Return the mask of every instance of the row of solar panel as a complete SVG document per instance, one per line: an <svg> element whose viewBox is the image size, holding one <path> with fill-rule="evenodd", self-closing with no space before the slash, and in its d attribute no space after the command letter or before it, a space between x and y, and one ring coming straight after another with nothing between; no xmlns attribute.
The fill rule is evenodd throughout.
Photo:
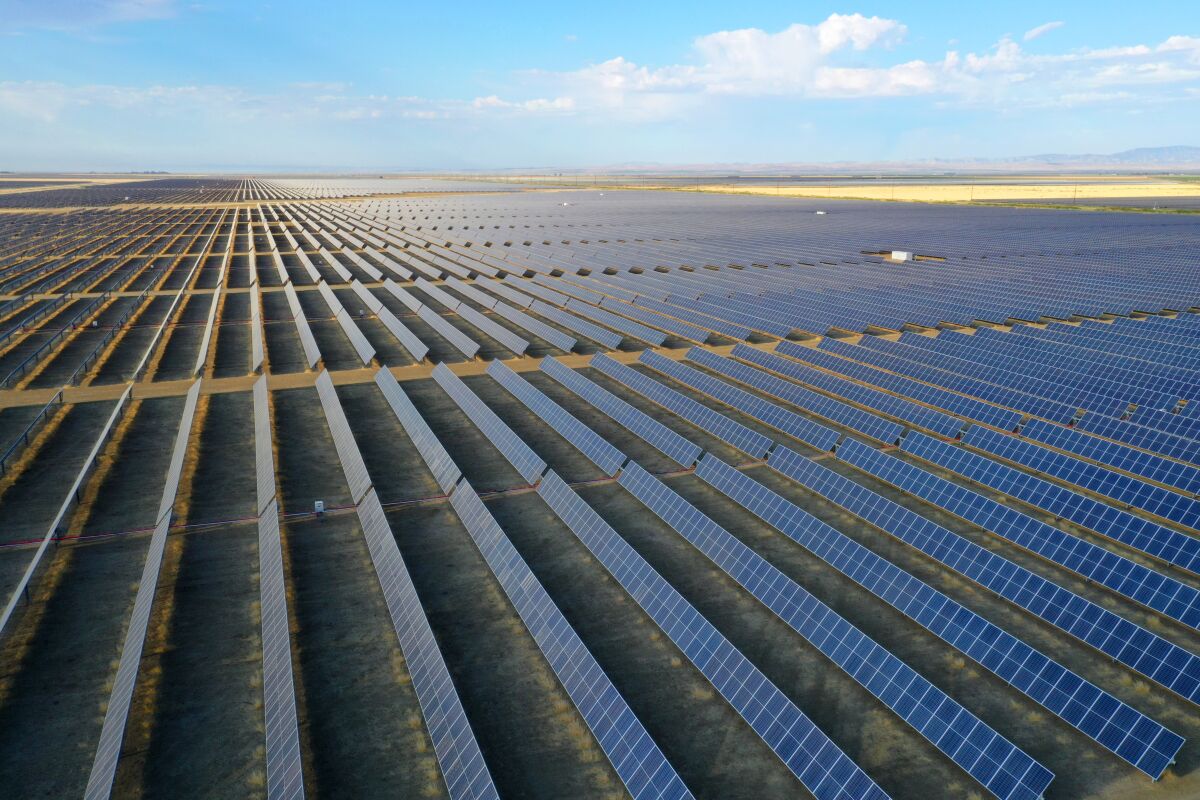
<svg viewBox="0 0 1200 800"><path fill-rule="evenodd" d="M1039 796L1050 775L926 681L866 637L744 545L633 462L625 464L618 482L789 624L855 678L999 797ZM512 371L508 371L504 385L535 412L547 399ZM586 455L594 451L588 437L596 434L568 414L562 412L573 424L561 426L561 434ZM630 564L638 556L624 552L615 558L617 563ZM615 376L642 375L620 364ZM594 512L580 510L579 515L588 517L593 528L604 524L594 522Z"/></svg>
<svg viewBox="0 0 1200 800"><path fill-rule="evenodd" d="M1139 739L1128 741L1123 737L1129 735L1128 728L1126 734L1118 735L1117 731L1123 728L1109 729L1102 743L1133 763L1139 765L1139 769L1143 769L1156 777L1170 762L1170 757L1174 755L1174 751L1167 753L1161 750L1150 752L1144 745L1149 744L1145 740L1146 732L1150 733L1150 741L1158 741L1160 746L1170 749L1171 745L1175 747L1175 751L1182 744L1182 740L1173 734L1166 732L1166 736L1162 735L1165 729L1139 715L1129 723L1141 727L1141 734ZM842 482L842 487L856 487L856 491L861 492L882 501L882 499L849 481L840 477L835 474L817 467L814 463L801 459L793 453L777 446L769 463L775 468L784 471L784 473L793 477L793 479L802 480L802 476L794 469L797 459L804 462L809 465L811 469L822 470L824 474ZM1085 727L1085 715L1091 714L1091 705L1081 706L1072 705L1068 709L1065 702L1050 709L1065 718L1090 735L1097 736L1104 728L1103 724L1097 727L1093 722L1088 722ZM828 529L829 539L826 541L833 544L828 548L830 552L839 552L844 551L851 543L835 531ZM1063 675L1069 674L1064 669L1053 662L1042 657L1042 662L1045 668L1055 672L1055 680L1061 679ZM1110 698L1104 702L1109 705L1109 699L1113 704L1117 701L1096 688L1092 687L1090 691L1094 691L1091 697L1091 702L1095 702L1100 697ZM847 508L847 510L858 511L848 504L845 497L834 497L833 500ZM1031 693L1033 684L1024 684L1024 682L1018 681L1013 683L1027 693ZM1019 664L1023 661L1027 660L1028 652L1027 646L1022 643L1019 645L1026 650L1020 654L1021 660L1015 663ZM873 555L866 557L866 550L860 554L859 563L864 559L869 560L878 558ZM834 565L845 570L849 566L854 564L853 560L847 563L843 560L840 566L835 563ZM882 559L878 559L878 569L882 575L887 572L883 568L884 562ZM1040 703L1044 702L1045 696L1039 696L1037 692L1031 695ZM1080 679L1074 679L1073 686L1076 687L1087 684ZM1130 721L1127 710L1122 710L1122 715L1126 721ZM709 427L704 425L704 423L693 420L691 421L703 426L708 431ZM1008 674L1003 677L1012 682L1013 674ZM707 455L702 463L710 461L713 457ZM854 578L854 570L849 570L847 574ZM901 590L898 596L903 597L907 595ZM894 567L887 565L887 569L894 570ZM812 519L811 523L821 524ZM978 652L972 656L978 658ZM964 646L959 642L960 649ZM1011 650L1015 648L1015 643L1012 648L1008 648ZM1172 745L1171 742L1176 742L1176 745ZM595 407L602 408L599 404ZM894 508L899 510L899 505ZM965 613L965 608L960 610ZM971 643L971 638L966 640ZM971 651L965 650L970 655ZM894 509L886 509L891 512ZM947 599L943 600L947 602L951 602ZM629 381L629 383L634 383L634 381ZM701 474L699 470L696 474ZM805 483L805 485L810 485L810 483ZM1123 746L1121 750L1117 749ZM797 509L796 511L803 514ZM637 414L641 414L639 410Z"/></svg>

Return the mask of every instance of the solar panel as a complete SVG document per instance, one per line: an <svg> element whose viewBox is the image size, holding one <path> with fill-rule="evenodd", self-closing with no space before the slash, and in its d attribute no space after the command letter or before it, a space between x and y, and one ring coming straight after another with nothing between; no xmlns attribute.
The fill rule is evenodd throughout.
<svg viewBox="0 0 1200 800"><path fill-rule="evenodd" d="M251 345L251 372L257 372L262 369L264 358L264 348L262 322L261 301L258 284L250 286L250 323Z"/></svg>
<svg viewBox="0 0 1200 800"><path fill-rule="evenodd" d="M383 282L384 288L401 302L411 311L415 313L423 307L423 304L412 295L389 278Z"/></svg>
<svg viewBox="0 0 1200 800"><path fill-rule="evenodd" d="M558 306L563 306L570 298L558 292L527 280L510 275L506 275L503 279L504 282L522 291L540 298Z"/></svg>
<svg viewBox="0 0 1200 800"><path fill-rule="evenodd" d="M381 307L377 313L378 319L384 326L399 342L415 361L419 362L425 359L429 351L427 346L414 334L386 307Z"/></svg>
<svg viewBox="0 0 1200 800"><path fill-rule="evenodd" d="M963 441L970 446L1074 484L1082 488L1190 527L1200 526L1200 503L1171 491L1140 480L1021 439L974 426L967 433Z"/></svg>
<svg viewBox="0 0 1200 800"><path fill-rule="evenodd" d="M356 353L364 365L370 365L376 351L343 307L339 307L335 319L351 343Z"/></svg>
<svg viewBox="0 0 1200 800"><path fill-rule="evenodd" d="M843 374L967 418L1007 430L1011 430L1022 420L1022 414L945 389L930 385L844 358L837 357L824 350L812 348L784 340L776 345L774 352Z"/></svg>
<svg viewBox="0 0 1200 800"><path fill-rule="evenodd" d="M417 311L418 317L432 328L458 350L468 359L473 359L480 349L480 345L465 335L440 315L428 307L423 305Z"/></svg>
<svg viewBox="0 0 1200 800"><path fill-rule="evenodd" d="M1151 454L1138 451L1129 447L1062 426L1034 419L1021 429L1022 436L1083 457L1096 462L1158 482L1190 494L1200 493L1200 468Z"/></svg>
<svg viewBox="0 0 1200 800"><path fill-rule="evenodd" d="M322 278L318 270L316 269L308 255L302 250L297 249L295 255L301 263L303 268L310 279L314 284L320 282ZM286 282L290 283L290 279Z"/></svg>
<svg viewBox="0 0 1200 800"><path fill-rule="evenodd" d="M699 344L705 344L710 337L710 333L696 326L638 306L609 297L605 297L601 302L601 307L631 318Z"/></svg>
<svg viewBox="0 0 1200 800"><path fill-rule="evenodd" d="M537 319L502 302L496 301L494 308L494 313L547 342L553 346L565 352L571 352L577 343L576 339Z"/></svg>
<svg viewBox="0 0 1200 800"><path fill-rule="evenodd" d="M383 278L383 273L352 250L348 249L343 249L342 253L357 265L361 269L373 280L379 280ZM363 243L359 243L355 246L361 246Z"/></svg>
<svg viewBox="0 0 1200 800"><path fill-rule="evenodd" d="M571 391L653 446L665 455L686 468L692 466L703 452L701 448L599 386L554 359L547 357L541 363L541 370Z"/></svg>
<svg viewBox="0 0 1200 800"><path fill-rule="evenodd" d="M857 384L806 365L739 343L731 352L734 357L751 363L800 382L895 418L949 437L955 436L965 426L961 420L887 393Z"/></svg>
<svg viewBox="0 0 1200 800"><path fill-rule="evenodd" d="M358 297L363 303L366 309L373 314L378 314L383 307L382 302L378 300L372 292L359 281L356 278L351 284L351 288Z"/></svg>
<svg viewBox="0 0 1200 800"><path fill-rule="evenodd" d="M622 472L619 483L817 649L999 798L1039 797L1052 776L1035 761L784 574L633 461Z"/></svg>
<svg viewBox="0 0 1200 800"><path fill-rule="evenodd" d="M321 356L307 320L301 307L294 287L289 283L285 288L285 294L290 307L305 356L306 365L310 369L314 368Z"/></svg>
<svg viewBox="0 0 1200 800"><path fill-rule="evenodd" d="M280 535L280 524L276 494L271 427L265 375L254 383L253 394L257 495L260 603L267 796L271 799L303 798L304 792L293 678L289 627Z"/></svg>
<svg viewBox="0 0 1200 800"><path fill-rule="evenodd" d="M151 535L143 570L106 709L103 723L85 793L86 800L99 800L111 796L115 776L144 645L174 504L200 388L202 381L196 380L187 394L172 453L154 530Z"/></svg>
<svg viewBox="0 0 1200 800"><path fill-rule="evenodd" d="M627 789L634 798L652 800L692 797L688 789L590 653L469 484L464 479L452 494L450 502L509 599Z"/></svg>
<svg viewBox="0 0 1200 800"><path fill-rule="evenodd" d="M314 384L326 417L329 429L341 464L346 476L352 502L358 504L372 484L365 463L362 458L328 372L323 369Z"/></svg>
<svg viewBox="0 0 1200 800"><path fill-rule="evenodd" d="M192 373L193 377L199 375L204 369L211 343L214 323L222 291L222 287L219 280L211 301L205 324Z"/></svg>
<svg viewBox="0 0 1200 800"><path fill-rule="evenodd" d="M290 282L290 278L282 258L277 249L273 249L270 254L272 262L280 279L281 284L286 284ZM251 265L254 266L252 260Z"/></svg>
<svg viewBox="0 0 1200 800"><path fill-rule="evenodd" d="M365 248L364 252L368 253L388 270L398 277L404 280L411 280L413 276L412 272L397 262L386 254L372 248Z"/></svg>
<svg viewBox="0 0 1200 800"><path fill-rule="evenodd" d="M509 426L505 423L481 400L444 364L438 364L432 372L432 377L438 384L498 451L505 457L522 478L530 484L536 483L546 468L545 462L532 451Z"/></svg>
<svg viewBox="0 0 1200 800"><path fill-rule="evenodd" d="M703 430L755 458L763 458L774 444L772 440L643 374L599 352L590 360L589 365L634 391L664 407Z"/></svg>
<svg viewBox="0 0 1200 800"><path fill-rule="evenodd" d="M753 333L749 328L732 323L710 315L688 309L681 306L668 304L645 296L639 296L632 301L638 305L686 321L695 325L738 340L748 340Z"/></svg>
<svg viewBox="0 0 1200 800"><path fill-rule="evenodd" d="M1171 762L1183 739L926 584L710 454L703 459L694 474L893 607L1156 780ZM769 464L782 473L827 498L826 476L832 481L842 477L782 447L776 447ZM1104 709L1101 717L1093 709Z"/></svg>
<svg viewBox="0 0 1200 800"><path fill-rule="evenodd" d="M640 362L649 366L682 384L697 390L775 429L826 452L831 451L841 435L833 430L767 401L755 395L653 351L644 351L639 358Z"/></svg>
<svg viewBox="0 0 1200 800"><path fill-rule="evenodd" d="M686 355L687 359L784 401L805 409L871 437L890 444L898 441L904 430L902 426L779 378L762 371L699 348L691 348Z"/></svg>
<svg viewBox="0 0 1200 800"><path fill-rule="evenodd" d="M390 372L382 367L375 375L375 381L407 434L414 444L442 490L448 494L459 480L461 473Z"/></svg>
<svg viewBox="0 0 1200 800"><path fill-rule="evenodd" d="M631 337L644 341L653 346L661 346L666 339L666 334L575 299L570 299L566 305L566 309L571 312Z"/></svg>
<svg viewBox="0 0 1200 800"><path fill-rule="evenodd" d="M527 341L483 314L468 306L464 303L458 307L457 312L459 316L514 353L519 356L524 354L529 345Z"/></svg>
<svg viewBox="0 0 1200 800"><path fill-rule="evenodd" d="M671 639L818 800L825 798L886 798L886 794L816 727L814 723L683 597L551 470L539 485L538 494L639 605Z"/></svg>
<svg viewBox="0 0 1200 800"><path fill-rule="evenodd" d="M536 415L574 446L607 475L612 476L619 472L626 456L548 397L502 362L493 360L488 366L487 373Z"/></svg>
<svg viewBox="0 0 1200 800"><path fill-rule="evenodd" d="M1200 698L1200 658L1107 610L1000 556L874 493L868 492L853 499L838 502L891 534L1054 626L1096 648L1132 669L1193 700ZM838 447L838 458L867 472L873 472L881 459L890 457L851 439Z"/></svg>
<svg viewBox="0 0 1200 800"><path fill-rule="evenodd" d="M535 300L530 307L533 312L601 345L610 349L618 349L622 341L622 336L585 320L548 305L540 301Z"/></svg>
<svg viewBox="0 0 1200 800"><path fill-rule="evenodd" d="M911 454L1087 528L1130 547L1200 575L1200 540L1109 505L959 447L913 432L905 437L902 449Z"/></svg>
<svg viewBox="0 0 1200 800"><path fill-rule="evenodd" d="M273 501L276 495L276 487L274 467L274 459L268 398L267 377L262 375L253 385L252 396L254 419L257 513L262 514L267 505Z"/></svg>
<svg viewBox="0 0 1200 800"><path fill-rule="evenodd" d="M937 476L899 459L880 453L869 460L864 459L862 468L875 476L1047 559L1133 600L1191 627L1200 626L1200 592L1110 551L1060 530L953 482ZM847 460L858 465L851 455Z"/></svg>
<svg viewBox="0 0 1200 800"><path fill-rule="evenodd" d="M453 311L457 310L461 304L458 300L424 278L418 277L413 284L426 295L449 310Z"/></svg>
<svg viewBox="0 0 1200 800"><path fill-rule="evenodd" d="M327 372L323 372L317 382L317 387L351 493L380 585L451 797L498 797L424 613L423 609L376 494ZM403 394L397 386L389 392L385 379L379 385L394 409ZM442 465L439 478L444 479L448 470ZM388 372L381 369L376 375L377 381ZM431 451L426 440L423 456ZM402 422L413 423L398 412Z"/></svg>
<svg viewBox="0 0 1200 800"><path fill-rule="evenodd" d="M533 298L519 292L506 285L494 280L484 278L477 280L477 285L485 287L488 291L492 292L501 297L505 298L523 308L528 308L533 301Z"/></svg>
<svg viewBox="0 0 1200 800"><path fill-rule="evenodd" d="M349 282L354 279L351 274L339 260L325 248L321 247L318 252L335 273L345 282Z"/></svg>
<svg viewBox="0 0 1200 800"><path fill-rule="evenodd" d="M372 488L359 505L357 512L371 557L421 710L451 798L495 798L499 797L423 608L376 493Z"/></svg>
<svg viewBox="0 0 1200 800"><path fill-rule="evenodd" d="M488 309L492 309L497 302L496 298L488 295L471 285L463 282L457 278L450 277L445 280L445 285L450 287L462 295L470 299Z"/></svg>

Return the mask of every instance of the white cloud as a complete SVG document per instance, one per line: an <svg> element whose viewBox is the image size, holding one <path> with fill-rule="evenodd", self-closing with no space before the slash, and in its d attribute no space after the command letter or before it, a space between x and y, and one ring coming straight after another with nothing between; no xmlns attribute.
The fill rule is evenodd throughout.
<svg viewBox="0 0 1200 800"><path fill-rule="evenodd" d="M643 65L618 55L568 72L525 72L507 92L464 99L438 99L367 94L339 81L313 80L258 93L230 86L122 86L0 81L0 116L50 123L69 118L81 109L122 109L145 115L194 115L213 119L262 117L274 120L332 120L352 123L391 119L419 121L544 116L581 116L639 122L686 118L729 98L772 97L778 102L928 96L939 104L998 108L1072 106L1107 103L1124 109L1182 98L1194 101L1200 81L1200 38L1175 34L1156 44L1134 43L1097 49L1085 48L1050 54L1032 54L1007 35L983 52L948 51L939 59L899 58L890 51L902 47L908 30L900 21L854 14L834 14L817 24L794 24L774 33L755 28L715 32L693 40L692 57L679 64ZM116 14L151 14L173 5L167 0L125 0L98 3Z"/></svg>
<svg viewBox="0 0 1200 800"><path fill-rule="evenodd" d="M1066 24L1062 21L1051 21L1038 26L1026 31L1023 37L1023 41L1031 41L1044 35L1049 32L1062 27Z"/></svg>
<svg viewBox="0 0 1200 800"><path fill-rule="evenodd" d="M1059 98L1078 104L1085 99L1127 102L1122 87L1159 85L1179 94L1189 82L1200 81L1200 38L1176 35L1156 45L1137 44L1043 55L1028 54L1012 37L1002 37L993 47L981 53L948 51L941 60L906 60L887 65L884 51L902 44L908 30L901 22L878 17L833 14L817 25L794 24L774 33L752 28L718 32L696 38L690 62L657 66L639 64L619 56L566 73L531 73L557 96L573 99L576 112L618 113L633 119L672 117L721 96L786 96L798 99L887 97L934 94L944 102L1007 107L1051 105ZM1055 21L1026 32L1025 40L1035 38L1063 24ZM882 64L863 66L864 51L876 51L865 60ZM1163 97L1140 96L1147 102L1159 102Z"/></svg>

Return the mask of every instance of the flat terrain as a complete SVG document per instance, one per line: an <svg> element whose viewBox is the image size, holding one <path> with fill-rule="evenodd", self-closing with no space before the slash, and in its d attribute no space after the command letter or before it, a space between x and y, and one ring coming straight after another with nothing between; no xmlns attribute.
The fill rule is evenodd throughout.
<svg viewBox="0 0 1200 800"><path fill-rule="evenodd" d="M1178 800L1200 796L1200 689L1145 666L1138 647L1200 670L1200 565L1172 552L1197 546L1200 482L1200 221L1180 216L873 202L878 186L765 186L680 192L535 189L472 179L147 177L113 184L12 187L0 225L0 576L1 598L13 608L0 625L0 784L4 798L78 797L95 777L106 720L118 753L100 793L123 798L266 798L278 751L294 752L307 797L450 797L457 762L435 747L438 711L460 707L467 724L456 744L478 754L497 795L509 799L637 796L544 625L561 614L569 653L585 653L628 710L619 723L644 735L695 798L828 797L771 749L780 726L752 727L754 697L717 691L722 671L686 646L676 622L643 594L643 578L707 621L738 655L865 777L895 800L993 797L984 769L954 763L955 738L933 742L880 674L863 679L861 653L801 629L817 603L937 688L932 692L1052 774L1046 798ZM992 666L865 572L876 556L960 606L955 625L992 623L1102 692L1093 717L1077 717ZM698 524L675 528L617 480L638 465L723 533L706 553ZM1095 725L1126 731L1133 718L1175 744L1142 772ZM792 509L787 520L755 512L752 500L707 476L715 459ZM601 522L586 530L542 498L552 471ZM1141 181L1078 183L1096 203L1171 186L1200 195L1196 185ZM1045 596L1100 618L1097 629L1130 647L1075 636ZM1076 192L1075 175L1058 184L990 185L1006 199ZM895 199L954 200L967 187L912 183ZM853 459L856 446L921 476L907 481ZM790 586L813 598L802 614L771 610ZM455 512L473 490L496 528ZM786 447L823 478L790 475L778 459ZM580 450L601 440L617 452L615 467ZM1034 449L1041 462L989 444L983 434ZM735 576L739 563L776 575L768 585ZM924 437L949 449L939 462L912 449ZM989 583L987 558L1003 559L1011 580ZM1141 587L1154 585L1179 599L1152 607ZM431 694L430 663L449 676ZM274 651L291 672L263 668ZM513 550L498 563L491 535Z"/></svg>

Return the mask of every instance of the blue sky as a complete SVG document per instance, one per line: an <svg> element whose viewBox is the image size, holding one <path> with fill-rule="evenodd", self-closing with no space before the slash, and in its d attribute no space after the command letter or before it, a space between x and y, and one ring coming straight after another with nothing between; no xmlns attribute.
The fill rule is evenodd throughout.
<svg viewBox="0 0 1200 800"><path fill-rule="evenodd" d="M856 3L840 6L811 3L542 3L230 2L215 0L0 0L0 169L366 170L582 167L623 164L799 163L1015 156L1051 152L1111 152L1134 147L1200 143L1200 4L1179 2Z"/></svg>

